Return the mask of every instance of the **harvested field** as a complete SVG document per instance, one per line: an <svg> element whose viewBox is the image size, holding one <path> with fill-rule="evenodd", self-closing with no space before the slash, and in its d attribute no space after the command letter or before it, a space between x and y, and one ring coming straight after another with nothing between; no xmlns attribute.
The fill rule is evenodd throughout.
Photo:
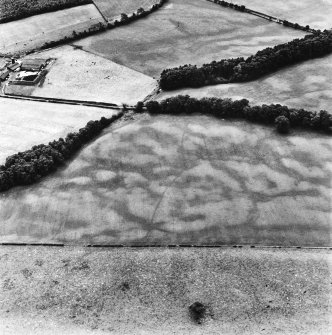
<svg viewBox="0 0 332 335"><path fill-rule="evenodd" d="M94 0L95 5L96 5L103 15L106 18L111 21L119 18L122 13L124 13L128 15L133 13L137 11L141 7L146 10L150 8L153 4L159 3L159 0L120 0L122 1L114 0Z"/></svg>
<svg viewBox="0 0 332 335"><path fill-rule="evenodd" d="M34 15L58 10L90 3L93 1L89 0L32 0L1 0L0 5L0 23L15 20Z"/></svg>
<svg viewBox="0 0 332 335"><path fill-rule="evenodd" d="M67 243L144 244L246 244L331 246L331 224L330 220L331 198L331 166L328 162L332 152L329 136L298 132L285 138L276 134L273 129L241 122L228 122L205 116L182 117L162 116L154 117L142 116L140 120L115 128L108 128L101 137L83 150L65 169L31 187L13 189L0 199L0 233L2 242L63 242Z"/></svg>
<svg viewBox="0 0 332 335"><path fill-rule="evenodd" d="M0 258L3 265L0 269L0 327L0 333L8 335L50 335L59 334L74 335L129 334L162 335L181 334L185 335L220 334L234 335L239 334L327 335L331 333L331 252L314 250L208 249L100 249L29 247L0 247ZM197 300L208 305L213 317L208 317L202 325L195 324L188 315L188 306Z"/></svg>
<svg viewBox="0 0 332 335"><path fill-rule="evenodd" d="M37 57L56 58L55 62L52 66L43 83L35 88L31 95L37 96L68 99L85 100L102 102L135 104L138 100L143 100L148 94L152 92L156 85L156 81L145 75L115 63L109 60L69 46L66 46L39 53Z"/></svg>
<svg viewBox="0 0 332 335"><path fill-rule="evenodd" d="M81 46L86 50L105 57L115 62L152 76L159 77L160 72L165 68L172 67L189 63L201 65L201 64L224 58L243 56L248 56L266 47L289 41L295 38L304 36L303 32L290 29L284 27L257 17L218 6L212 3L202 0L171 0L152 15L128 25L77 41L75 45Z"/></svg>
<svg viewBox="0 0 332 335"><path fill-rule="evenodd" d="M236 4L246 5L248 8L278 17L295 23L296 22L304 26L308 24L313 28L322 30L331 28L332 8L331 0L287 0L289 1L281 0L268 1L264 0L237 0Z"/></svg>
<svg viewBox="0 0 332 335"><path fill-rule="evenodd" d="M248 83L214 85L196 89L181 89L169 92L164 92L158 95L158 101L171 96L182 95L189 95L197 98L214 97L240 99L245 98L249 100L252 105L259 104L268 104L277 103L295 108L303 108L309 110L319 110L323 109L332 112L332 108L331 104L332 98L332 85L331 81L332 75L332 56L328 56L323 58L311 60L282 70L276 73Z"/></svg>
<svg viewBox="0 0 332 335"><path fill-rule="evenodd" d="M34 145L41 144L46 144L51 140L66 136L69 132L76 131L80 128L86 125L89 120L94 120L99 119L103 116L110 116L118 112L114 110L70 105L47 103L0 98L0 160L0 165L4 163L7 156L29 149Z"/></svg>
<svg viewBox="0 0 332 335"><path fill-rule="evenodd" d="M73 35L73 30L77 33L87 31L100 23L104 25L105 21L97 9L93 4L89 4L49 13L42 14L30 17L20 20L1 24L0 53L6 54L15 53L21 53L38 48L49 42L61 40L65 37L69 37Z"/></svg>

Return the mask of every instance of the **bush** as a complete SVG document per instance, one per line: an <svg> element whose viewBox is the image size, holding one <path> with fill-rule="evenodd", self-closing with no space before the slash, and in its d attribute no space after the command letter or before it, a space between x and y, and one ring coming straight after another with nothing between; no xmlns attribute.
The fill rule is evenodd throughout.
<svg viewBox="0 0 332 335"><path fill-rule="evenodd" d="M275 121L276 127L278 132L282 134L286 134L289 133L290 127L290 123L288 118L284 116L280 116L275 119Z"/></svg>
<svg viewBox="0 0 332 335"><path fill-rule="evenodd" d="M200 324L203 318L206 316L207 308L203 303L199 302L196 302L189 306L189 311L194 321Z"/></svg>

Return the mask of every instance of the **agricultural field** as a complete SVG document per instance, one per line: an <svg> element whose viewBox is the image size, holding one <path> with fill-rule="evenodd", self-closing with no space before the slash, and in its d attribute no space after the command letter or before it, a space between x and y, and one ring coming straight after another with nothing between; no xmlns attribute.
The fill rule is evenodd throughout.
<svg viewBox="0 0 332 335"><path fill-rule="evenodd" d="M140 8L142 8L146 10L153 6L154 4L159 3L159 0L120 0L122 1L114 0L94 0L94 4L96 5L103 15L106 18L110 21L117 19L123 13L130 15L135 12Z"/></svg>
<svg viewBox="0 0 332 335"><path fill-rule="evenodd" d="M87 121L99 119L103 116L111 116L119 111L114 110L80 106L28 101L0 98L0 165L5 163L6 157L15 153L29 149L34 145L41 144L46 144L51 140L66 136L69 132L76 131L80 128L86 125Z"/></svg>
<svg viewBox="0 0 332 335"><path fill-rule="evenodd" d="M290 0L286 1L282 0L267 1L261 0L237 0L232 2L242 5L244 5L251 9L275 16L302 25L308 25L315 29L320 29L322 30L331 28L332 6L331 0L300 0L302 1L294 0Z"/></svg>
<svg viewBox="0 0 332 335"><path fill-rule="evenodd" d="M37 96L70 99L96 101L100 102L136 104L137 101L142 100L153 91L157 84L155 80L143 74L120 65L102 57L97 56L85 51L69 46L65 46L38 53L38 57L47 58L57 58L42 84L33 89L32 96Z"/></svg>
<svg viewBox="0 0 332 335"><path fill-rule="evenodd" d="M185 335L220 334L234 335L245 334L328 335L331 329L330 311L332 306L331 293L331 253L326 250L277 250L218 248L179 248L175 249L161 248L97 248L66 247L62 248L32 247L15 247L1 246L0 286L0 333L6 335L53 335L57 334L76 335L134 334L155 335L181 334ZM214 317L210 317L201 325L195 324L188 316L188 306L197 300L207 304Z"/></svg>
<svg viewBox="0 0 332 335"><path fill-rule="evenodd" d="M11 22L1 24L0 53L7 54L20 53L38 48L52 41L56 41L72 36L74 31L78 33L86 31L100 24L105 25L105 21L97 9L93 4L88 4L49 13L42 14Z"/></svg>
<svg viewBox="0 0 332 335"><path fill-rule="evenodd" d="M287 28L254 16L221 7L203 0L171 0L152 15L128 25L111 30L76 41L74 44L90 52L107 58L119 64L127 66L138 71L157 78L163 69L189 63L201 65L208 62L225 58L251 55L261 49L304 36L303 32Z"/></svg>
<svg viewBox="0 0 332 335"><path fill-rule="evenodd" d="M16 188L6 193L6 197L0 198L0 232L3 242L62 242L78 244L94 243L131 245L136 244L245 244L323 246L330 246L331 163L328 163L332 153L329 137L319 134L295 132L287 137L278 136L273 129L237 121L228 122L205 116L182 117L166 116L151 117L144 115L139 120L105 130L102 136L82 150L66 168L30 187Z"/></svg>
<svg viewBox="0 0 332 335"><path fill-rule="evenodd" d="M47 12L54 11L62 9L81 5L93 2L90 0L32 0L1 0L0 5L0 23L19 19L30 16Z"/></svg>
<svg viewBox="0 0 332 335"><path fill-rule="evenodd" d="M332 78L332 56L328 56L323 58L311 60L282 70L275 73L254 81L245 83L227 84L208 86L197 89L181 89L169 92L163 92L156 97L161 100L171 96L181 95L189 95L197 98L212 97L240 99L245 98L251 102L251 105L256 105L277 103L295 108L301 108L309 110L326 110L331 112L332 90L332 84L330 79Z"/></svg>

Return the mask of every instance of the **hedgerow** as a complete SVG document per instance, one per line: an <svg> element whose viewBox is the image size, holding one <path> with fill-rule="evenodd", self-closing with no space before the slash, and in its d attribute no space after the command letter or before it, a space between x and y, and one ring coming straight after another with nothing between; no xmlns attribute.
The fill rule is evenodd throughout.
<svg viewBox="0 0 332 335"><path fill-rule="evenodd" d="M32 184L55 170L74 155L82 146L90 141L99 134L101 131L123 115L123 111L109 118L102 117L99 121L89 121L86 126L73 133L68 134L65 139L61 138L48 143L48 145L42 144L34 146L29 150L12 155L7 158L5 164L0 166L0 191L5 191L15 186Z"/></svg>
<svg viewBox="0 0 332 335"><path fill-rule="evenodd" d="M306 60L324 56L332 52L332 31L325 30L314 34L308 35L301 39L296 39L290 42L278 45L272 48L267 48L257 52L256 54L247 58L223 59L219 61L214 61L201 67L194 65L186 65L174 68L162 70L159 83L162 90L172 90L184 87L199 87L223 83L238 82L244 82L253 80L275 71L281 68Z"/></svg>
<svg viewBox="0 0 332 335"><path fill-rule="evenodd" d="M300 128L324 132L332 134L332 115L324 110L318 112L301 109L287 108L289 107L276 104L257 106L250 106L247 99L238 100L214 98L204 98L200 99L192 98L187 95L179 95L179 96L168 98L160 102L156 101L150 101L145 104L147 111L151 114L191 114L200 113L226 119L244 119L252 122L270 125L275 124L279 133L287 133L290 128Z"/></svg>

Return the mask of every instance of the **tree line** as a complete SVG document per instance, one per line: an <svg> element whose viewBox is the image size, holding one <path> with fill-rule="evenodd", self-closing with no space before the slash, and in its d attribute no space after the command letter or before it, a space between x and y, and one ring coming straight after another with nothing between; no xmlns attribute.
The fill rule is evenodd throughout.
<svg viewBox="0 0 332 335"><path fill-rule="evenodd" d="M29 150L15 154L11 156L7 157L5 164L0 166L0 191L5 191L15 186L31 184L54 171L66 161L70 159L84 145L101 133L101 131L123 115L123 112L108 118L103 117L98 121L89 121L86 126L73 133L68 134L65 139L60 138L51 142L47 145L42 144L34 146Z"/></svg>
<svg viewBox="0 0 332 335"><path fill-rule="evenodd" d="M315 32L315 30L311 29L309 25L303 26L297 23L290 22L286 20L281 20L266 14L252 10L243 5L239 5L225 1L219 0L209 0L207 1L213 2L222 6L225 7L231 8L237 10L241 12L245 12L253 14L263 15L264 16L270 20L274 19L277 23L281 23L285 26L300 30Z"/></svg>
<svg viewBox="0 0 332 335"><path fill-rule="evenodd" d="M140 18L145 17L157 10L161 7L166 3L169 1L167 0L160 0L159 3L154 4L147 10L141 7L135 12L130 16L125 13L122 13L121 16L120 20L115 20L114 23L108 23L108 28L112 28L128 24Z"/></svg>
<svg viewBox="0 0 332 335"><path fill-rule="evenodd" d="M318 112L301 109L290 108L277 104L257 106L250 106L247 99L236 100L216 98L216 97L198 99L185 95L179 95L177 96L168 98L159 102L157 101L150 101L145 104L147 111L151 114L171 114L175 115L184 114L194 114L198 113L212 116L224 119L243 119L251 122L269 125L275 125L278 133L288 133L291 128L300 128L324 132L332 134L332 115L324 110Z"/></svg>
<svg viewBox="0 0 332 335"><path fill-rule="evenodd" d="M243 57L228 59L224 59L205 64L201 68L191 64L163 70L160 77L159 84L162 90L173 90L185 87L200 87L208 85L237 82L244 82L256 79L270 73L287 66L303 61L323 56L332 53L332 31L324 30L323 32L319 32L282 44L272 47L268 47L245 59Z"/></svg>

